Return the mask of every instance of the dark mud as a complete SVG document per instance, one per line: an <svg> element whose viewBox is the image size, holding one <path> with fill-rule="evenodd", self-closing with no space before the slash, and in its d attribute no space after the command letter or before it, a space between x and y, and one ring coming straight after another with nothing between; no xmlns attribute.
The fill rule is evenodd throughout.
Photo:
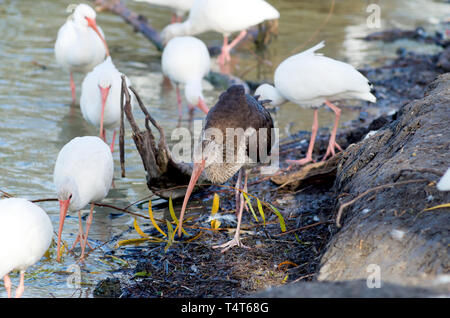
<svg viewBox="0 0 450 318"><path fill-rule="evenodd" d="M263 201L272 203L284 216L288 233L282 233L276 215L266 209L266 226L255 222L251 213L244 212L242 237L243 243L252 249L234 248L223 254L211 247L225 242L235 233L225 230L212 232L199 227L210 227L206 219L210 211L212 195L215 191L221 195L220 213L234 215L234 192L215 186L193 196L190 205L200 207L190 210L187 214L198 215L186 223L186 228L192 236L202 233L200 237L190 242L180 239L165 251L166 244L145 243L135 247L122 247L120 257L137 265L110 274L116 279L100 282L94 293L94 297L237 297L248 296L272 286L296 286L298 282L316 281L319 275L326 275L320 269L326 261L337 257L341 260L346 255L338 257L339 249L331 249L336 238L342 231L335 226L338 198L343 197L344 190L353 195L364 189L357 187L350 174L343 174L343 168L360 161L353 153L344 153L345 163L339 165L337 170L318 182L304 182L300 184L281 186L255 173L250 177L248 192ZM437 65L440 56L417 55L412 53L399 52L399 58L380 68L362 70L374 85L378 99L377 106L381 109L399 109L412 100L421 98L425 95L426 87L445 71ZM362 140L368 132L392 125L400 118L398 113L372 118L370 114L364 112L365 103L361 103L361 116L338 132L338 143L346 148ZM299 132L282 142L280 153L283 168L287 168L284 159L294 159L304 156L308 146L309 132ZM320 130L313 156L319 160L325 152L329 136L328 130ZM357 223L358 219L352 218L353 213L363 207L358 205L354 210L349 208L343 219L344 229L350 222ZM437 176L428 172L412 171L416 178L426 177L435 180ZM436 199L418 207L428 206L443 199L432 192ZM223 222L221 228L234 228L236 224ZM380 204L384 204L393 198L387 195ZM421 193L420 201L427 190L417 189ZM446 153L448 162L448 149L437 150ZM371 164L363 160L361 166ZM343 272L346 263L340 263ZM158 232L154 231L150 235L158 236ZM234 186L235 179L227 185ZM404 200L413 200L412 195ZM371 187L366 182L363 187Z"/></svg>

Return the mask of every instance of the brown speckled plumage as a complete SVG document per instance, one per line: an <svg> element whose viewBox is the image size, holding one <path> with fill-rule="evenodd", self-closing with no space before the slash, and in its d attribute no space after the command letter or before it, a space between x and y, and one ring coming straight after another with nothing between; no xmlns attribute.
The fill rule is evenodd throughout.
<svg viewBox="0 0 450 318"><path fill-rule="evenodd" d="M220 130L223 135L223 162L219 163L215 163L205 168L206 175L212 182L223 183L233 176L242 166L249 168L255 164L265 160L265 158L260 158L261 154L269 156L273 141L271 137L273 125L273 121L271 115L257 99L250 95L246 94L242 85L233 85L220 95L219 100L214 107L211 108L206 118L204 129L215 128ZM242 128L244 131L251 127L255 129L257 133L257 157L256 162L244 165L241 158L237 158L238 150L238 138L236 137L227 139L227 128L237 129ZM226 150L231 151L235 154L233 162L226 162ZM245 151L247 157L249 154L249 138L246 138ZM259 145L266 145L267 149L259 149ZM262 133L258 133L261 128L267 129ZM225 141L234 141L231 145ZM202 141L204 149L206 145L205 141Z"/></svg>

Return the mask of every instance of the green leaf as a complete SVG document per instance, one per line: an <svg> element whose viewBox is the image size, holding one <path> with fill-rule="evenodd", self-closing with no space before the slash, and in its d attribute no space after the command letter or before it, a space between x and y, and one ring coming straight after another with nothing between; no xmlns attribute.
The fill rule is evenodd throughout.
<svg viewBox="0 0 450 318"><path fill-rule="evenodd" d="M263 223L265 227L265 216L263 208L261 203L259 199L257 197L257 204L259 212L263 220Z"/></svg>
<svg viewBox="0 0 450 318"><path fill-rule="evenodd" d="M252 213L254 218L255 218L256 222L259 222L259 219L257 217L255 212L253 208L250 200L248 196L245 192L241 192L244 197L246 201L247 206L248 206Z"/></svg>
<svg viewBox="0 0 450 318"><path fill-rule="evenodd" d="M286 227L284 219L280 212L272 205L269 203L268 203L269 205L277 216L279 220L281 231L284 232L286 231Z"/></svg>
<svg viewBox="0 0 450 318"><path fill-rule="evenodd" d="M174 239L174 236L176 232L174 231L171 223L169 222L171 221L166 220L167 227L168 231L168 237L167 244L164 250L167 251L173 243Z"/></svg>

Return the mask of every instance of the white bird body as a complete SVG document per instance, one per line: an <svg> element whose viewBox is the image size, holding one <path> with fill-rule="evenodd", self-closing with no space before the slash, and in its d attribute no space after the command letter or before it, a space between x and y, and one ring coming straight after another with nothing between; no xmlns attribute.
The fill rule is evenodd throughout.
<svg viewBox="0 0 450 318"><path fill-rule="evenodd" d="M138 2L143 2L155 5L166 7L172 9L178 16L182 16L190 10L195 0L134 0Z"/></svg>
<svg viewBox="0 0 450 318"><path fill-rule="evenodd" d="M59 153L55 164L54 173L54 182L60 206L60 214L58 234L57 253L57 260L60 261L60 245L62 232L65 218L68 212L78 211L80 224L79 229L79 233L74 245L79 241L81 245L82 251L80 259L84 259L84 253L90 226L92 222L93 214L94 202L100 201L106 197L112 184L113 178L114 165L111 151L107 145L98 137L88 136L74 138L63 147ZM86 235L82 230L80 210L84 207L91 202L91 210L88 218L86 222Z"/></svg>
<svg viewBox="0 0 450 318"><path fill-rule="evenodd" d="M173 23L164 28L160 35L164 43L177 36L194 35L209 31L214 31L222 34L224 38L224 43L222 47L222 52L218 59L219 63L223 66L225 62L230 60L230 50L245 37L247 28L259 24L266 20L278 19L280 15L277 10L264 0L196 0L193 5L189 13L188 19L182 23ZM233 33L238 31L242 32L228 45L228 37Z"/></svg>
<svg viewBox="0 0 450 318"><path fill-rule="evenodd" d="M51 244L53 233L53 229L51 221L45 211L35 204L25 199L19 198L9 198L0 200L0 278L15 270L25 271L29 267L41 259Z"/></svg>
<svg viewBox="0 0 450 318"><path fill-rule="evenodd" d="M103 62L98 65L90 72L86 75L82 83L82 88L80 100L80 106L82 114L85 120L92 125L99 127L101 126L102 104L102 95L99 86L106 87L110 86L104 109L103 125L105 129L114 129L120 126L121 109L120 102L121 87L122 85L121 73L117 70L112 61L109 55ZM127 88L131 85L130 80L126 77ZM134 96L130 93L132 101L131 106L134 102Z"/></svg>
<svg viewBox="0 0 450 318"><path fill-rule="evenodd" d="M264 0L196 0L190 10L188 19L183 23L172 24L166 27L161 34L162 38L166 42L171 38L175 36L190 35L194 35L209 31L214 31L222 34L228 36L233 33L243 30L267 20L275 19L279 19L279 12Z"/></svg>
<svg viewBox="0 0 450 318"><path fill-rule="evenodd" d="M279 106L288 100L302 107L309 108L314 108L314 115L311 138L306 157L300 160L288 160L288 163L302 165L312 161L313 148L318 129L318 119L317 108L323 104L327 105L335 114L334 124L326 153L323 159L335 154L335 148L342 150L336 141L336 136L341 110L330 102L342 99L360 99L376 103L376 98L372 93L372 85L367 78L360 73L351 65L324 56L315 52L325 46L324 41L315 46L305 51L290 57L283 61L277 68L274 75L274 86L267 84L260 85L255 92L263 100L270 99L273 106Z"/></svg>
<svg viewBox="0 0 450 318"><path fill-rule="evenodd" d="M441 178L439 182L437 184L437 189L440 191L450 191L450 168L448 168L446 172Z"/></svg>
<svg viewBox="0 0 450 318"><path fill-rule="evenodd" d="M16 297L20 297L24 289L24 273L27 268L39 261L48 249L51 243L53 234L53 227L49 217L39 206L25 199L19 198L9 198L0 200L0 279L4 278L6 288L8 292L8 297L11 297L11 286L8 274L14 270L19 270L21 275L21 281L16 293Z"/></svg>
<svg viewBox="0 0 450 318"><path fill-rule="evenodd" d="M55 164L54 173L54 182L58 195L58 199L67 199L71 193L72 197L70 201L69 210L72 212L79 211L91 202L100 201L107 196L112 183L114 167L113 158L109 148L99 137L91 136L75 137L63 147L59 153Z"/></svg>
<svg viewBox="0 0 450 318"><path fill-rule="evenodd" d="M74 12L61 27L58 32L57 39L55 45L55 56L57 63L70 72L80 72L85 73L91 71L95 66L103 61L107 53L105 45L102 40L92 27L89 27L88 23L84 17L86 13L94 19L96 15L94 10L86 4L79 4ZM97 27L99 32L104 38L104 34L101 28Z"/></svg>
<svg viewBox="0 0 450 318"><path fill-rule="evenodd" d="M210 72L210 57L209 52L205 44L200 40L194 37L187 36L173 38L169 41L163 51L161 63L163 73L173 82L177 85L180 84L185 84L185 95L187 100L190 105L198 105L200 99L204 99L202 92L202 79Z"/></svg>
<svg viewBox="0 0 450 318"><path fill-rule="evenodd" d="M371 102L375 102L376 98L371 92L371 86L369 80L365 77L352 66L346 63L329 58L314 52L324 47L324 41L317 45L303 52L288 58L281 63L277 68L274 75L274 81L276 92L267 84L258 88L254 95L261 95L261 99L273 99L272 105L277 106L288 100L302 107L317 107L322 105L328 100L353 99L353 98L366 100Z"/></svg>

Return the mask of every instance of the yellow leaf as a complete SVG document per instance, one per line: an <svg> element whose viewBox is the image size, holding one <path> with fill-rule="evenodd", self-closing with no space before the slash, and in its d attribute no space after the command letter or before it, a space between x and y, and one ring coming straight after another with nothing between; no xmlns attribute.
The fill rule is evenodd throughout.
<svg viewBox="0 0 450 318"><path fill-rule="evenodd" d="M211 215L212 216L216 214L219 208L219 203L220 199L218 194L216 192L214 195L213 202L212 206Z"/></svg>
<svg viewBox="0 0 450 318"><path fill-rule="evenodd" d="M149 236L145 233L142 231L137 223L137 221L135 217L134 220L133 224L136 231L141 237L148 238Z"/></svg>
<svg viewBox="0 0 450 318"><path fill-rule="evenodd" d="M169 197L169 211L172 218L176 225L176 227L175 232L176 232L179 226L179 222L177 217L176 216L173 206L173 203L171 197ZM189 235L182 227L182 231L186 236L190 236Z"/></svg>
<svg viewBox="0 0 450 318"><path fill-rule="evenodd" d="M265 225L265 215L263 210L262 205L259 199L257 197L257 204L259 212L263 220L263 224Z"/></svg>
<svg viewBox="0 0 450 318"><path fill-rule="evenodd" d="M139 239L134 239L124 240L117 242L116 247L119 247L124 245L139 244L143 242L145 242L149 240L149 238L137 238Z"/></svg>
<svg viewBox="0 0 450 318"><path fill-rule="evenodd" d="M248 196L245 192L241 192L243 195L246 201L247 206L249 207L252 213L254 218L255 218L256 222L260 222L259 221L252 206L251 202Z"/></svg>
<svg viewBox="0 0 450 318"><path fill-rule="evenodd" d="M167 237L167 234L159 227L154 219L152 210L151 201L151 200L149 201L148 210L149 216L154 227L162 234L166 237Z"/></svg>
<svg viewBox="0 0 450 318"><path fill-rule="evenodd" d="M217 229L219 228L221 224L220 220L214 219L212 220L211 221L211 228L213 229Z"/></svg>
<svg viewBox="0 0 450 318"><path fill-rule="evenodd" d="M285 232L286 230L285 222L283 217L279 211L272 205L269 203L268 203L269 205L272 209L279 219L280 227L282 232Z"/></svg>
<svg viewBox="0 0 450 318"><path fill-rule="evenodd" d="M191 242L199 238L203 233L204 232L199 232L196 236L189 238L191 239L186 240L186 242Z"/></svg>
<svg viewBox="0 0 450 318"><path fill-rule="evenodd" d="M175 214L173 206L172 198L170 196L169 198L169 211L173 221L177 224L178 224L178 220Z"/></svg>
<svg viewBox="0 0 450 318"><path fill-rule="evenodd" d="M446 203L444 204L439 205L429 208L428 208L423 211L427 211L436 209L450 207L450 203Z"/></svg>

